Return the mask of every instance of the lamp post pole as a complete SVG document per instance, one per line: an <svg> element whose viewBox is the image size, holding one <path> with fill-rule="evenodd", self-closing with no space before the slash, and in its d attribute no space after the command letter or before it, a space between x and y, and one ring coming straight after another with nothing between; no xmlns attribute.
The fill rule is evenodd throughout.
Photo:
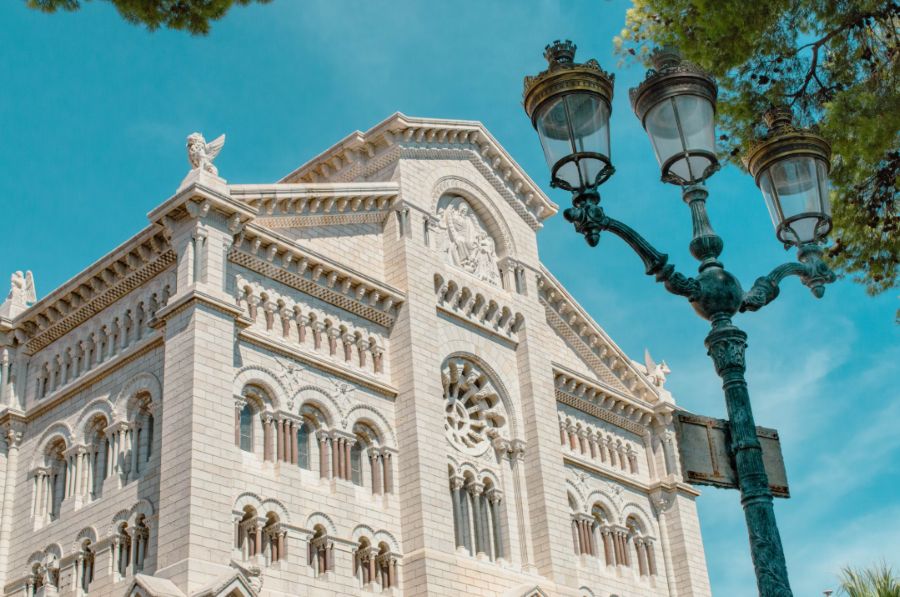
<svg viewBox="0 0 900 597"><path fill-rule="evenodd" d="M798 262L783 264L757 280L748 292L744 292L738 280L718 260L725 244L710 225L705 203L709 193L702 182L718 169L713 144L713 118L716 89L712 79L667 49L643 85L632 91L632 101L655 146L664 181L679 185L691 214L693 233L688 249L700 263L696 277L689 277L677 272L666 256L630 227L606 215L596 188L614 172L608 157L608 120L613 78L592 61L581 65L573 63L575 44L557 42L544 53L551 66L536 77L526 77L525 106L541 137L554 185L573 192L572 206L563 215L593 248L604 231L622 238L642 260L647 275L653 276L671 293L686 297L696 312L711 324L704 343L722 382L728 416L730 439L760 597L791 597L787 569L745 377L746 334L731 321L738 312L756 311L778 297L780 282L787 276L798 276L817 298L823 296L825 284L835 281L835 275L822 260L821 242L830 228L825 181L830 148L814 133L793 128L783 109L767 117L771 136L750 151L748 164L767 200L780 241L798 247ZM699 117L698 99L709 103L708 118ZM589 95L597 109L576 111L587 104Z"/></svg>

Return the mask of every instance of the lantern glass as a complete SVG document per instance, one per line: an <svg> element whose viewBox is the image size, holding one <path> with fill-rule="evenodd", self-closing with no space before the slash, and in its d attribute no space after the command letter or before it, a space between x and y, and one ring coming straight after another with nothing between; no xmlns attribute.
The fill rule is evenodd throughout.
<svg viewBox="0 0 900 597"><path fill-rule="evenodd" d="M536 126L548 165L551 170L554 184L564 189L574 191L595 188L609 176L609 106L600 96L590 93L570 93L547 102L540 110L536 119Z"/></svg>
<svg viewBox="0 0 900 597"><path fill-rule="evenodd" d="M828 169L825 161L809 156L800 155L786 158L774 163L760 174L759 185L764 196L778 239L787 244L798 245L819 241L829 232L831 226L828 175Z"/></svg>
<svg viewBox="0 0 900 597"><path fill-rule="evenodd" d="M644 121L645 128L650 138L665 180L682 184L694 184L700 182L709 176L717 163L715 152L714 111L713 105L708 99L695 95L678 95L662 100L648 111Z"/></svg>

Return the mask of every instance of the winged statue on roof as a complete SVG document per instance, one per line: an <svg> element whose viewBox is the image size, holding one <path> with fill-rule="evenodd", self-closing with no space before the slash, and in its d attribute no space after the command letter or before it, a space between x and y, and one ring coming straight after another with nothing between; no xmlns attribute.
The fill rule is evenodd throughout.
<svg viewBox="0 0 900 597"><path fill-rule="evenodd" d="M217 157L225 143L225 133L208 143L200 132L194 132L187 137L187 145L188 159L193 169L200 169L218 177L218 170L213 164L213 160Z"/></svg>
<svg viewBox="0 0 900 597"><path fill-rule="evenodd" d="M24 272L20 271L15 272L11 275L10 290L7 299L17 305L22 306L27 306L37 301L34 280L31 270Z"/></svg>

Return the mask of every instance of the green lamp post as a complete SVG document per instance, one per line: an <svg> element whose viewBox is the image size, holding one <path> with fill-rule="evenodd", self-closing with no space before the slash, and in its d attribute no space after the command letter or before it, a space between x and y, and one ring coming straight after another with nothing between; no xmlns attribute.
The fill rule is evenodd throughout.
<svg viewBox="0 0 900 597"><path fill-rule="evenodd" d="M744 292L737 278L726 270L719 259L724 244L710 224L705 205L708 192L703 182L718 170L714 133L717 86L712 78L668 48L656 51L645 81L630 92L631 103L650 140L660 166L662 181L680 186L694 226L689 251L700 263L696 277L689 277L677 272L667 257L627 225L606 215L600 204L599 186L615 172L610 157L609 124L614 77L602 70L594 59L582 64L574 63L575 44L556 41L544 49L549 68L536 76L525 78L524 107L540 138L551 174L551 185L573 193L572 205L563 215L592 247L597 245L601 232L611 232L626 242L640 257L647 272L674 294L686 297L697 313L712 324L704 344L723 383L731 442L759 592L762 597L784 597L792 595L760 444L758 440L745 377L746 334L731 322L737 312L756 311L777 297L781 280L795 274L818 298L836 277L823 261L821 245L831 228L828 198L829 144L814 132L793 127L789 110L777 109L765 114L768 131L748 152L746 163L765 199L780 242L798 249L798 262L779 266Z"/></svg>

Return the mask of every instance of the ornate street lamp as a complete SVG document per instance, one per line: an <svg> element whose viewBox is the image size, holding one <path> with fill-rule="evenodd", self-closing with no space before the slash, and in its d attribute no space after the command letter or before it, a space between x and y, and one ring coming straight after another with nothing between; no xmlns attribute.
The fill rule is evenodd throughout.
<svg viewBox="0 0 900 597"><path fill-rule="evenodd" d="M718 169L714 130L716 87L714 80L696 66L684 61L670 49L656 52L645 80L630 93L633 108L649 136L660 166L663 181L682 186L682 197L690 209L693 228L689 249L700 264L695 278L678 273L667 257L627 225L604 214L596 188L614 172L609 159L609 110L613 79L593 59L584 64L574 63L575 45L567 41L546 46L549 68L535 77L525 77L524 107L540 137L551 172L552 185L573 192L572 206L563 214L592 247L598 243L601 232L608 231L622 238L642 259L648 275L652 275L672 293L686 297L696 312L712 324L704 344L723 383L733 456L746 519L759 592L762 597L787 597L791 595L782 547L744 375L746 334L731 322L735 314L761 308L778 296L780 281L794 274L819 298L835 276L822 260L821 245L830 229L827 183L830 149L826 141L812 131L793 128L789 111L780 108L766 115L769 133L751 148L746 161L768 204L779 240L798 249L799 262L783 264L757 280L747 293L719 260L724 241L713 231L704 205L709 194L703 182Z"/></svg>
<svg viewBox="0 0 900 597"><path fill-rule="evenodd" d="M681 60L677 52L669 48L656 51L651 57L654 68L649 71L646 79L629 93L634 111L649 136L661 168L663 181L680 185L697 184L711 176L719 167L715 149L714 119L717 87L713 79L697 67Z"/></svg>
<svg viewBox="0 0 900 597"><path fill-rule="evenodd" d="M808 130L797 129L792 124L791 110L776 107L765 115L768 133L753 146L745 158L745 164L763 193L778 239L788 246L800 246L811 243L818 243L826 237L831 228L828 180L831 150L830 146L823 138Z"/></svg>
<svg viewBox="0 0 900 597"><path fill-rule="evenodd" d="M609 124L614 77L603 71L594 59L582 64L573 63L576 46L570 41L557 41L545 48L544 55L549 65L547 70L526 79L525 108L539 135L551 175L551 185L580 195L596 192L596 188L615 172L610 159Z"/></svg>

